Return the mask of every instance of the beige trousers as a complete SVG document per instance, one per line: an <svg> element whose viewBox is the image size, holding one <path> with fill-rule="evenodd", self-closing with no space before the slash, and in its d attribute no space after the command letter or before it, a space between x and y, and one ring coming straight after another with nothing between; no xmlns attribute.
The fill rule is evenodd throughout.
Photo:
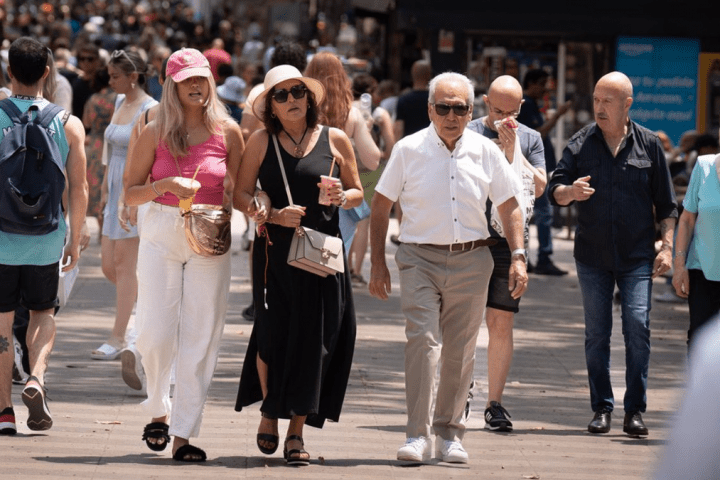
<svg viewBox="0 0 720 480"><path fill-rule="evenodd" d="M400 273L402 311L406 318L406 332L407 342L405 350L406 401L408 413L407 437L430 436L431 431L445 440L461 441L465 431L462 417L473 372L476 341L485 311L488 283L493 267L492 255L486 246L463 252L452 252L411 244L401 244L395 257ZM438 363L440 370L434 413L431 420L431 412Z"/></svg>

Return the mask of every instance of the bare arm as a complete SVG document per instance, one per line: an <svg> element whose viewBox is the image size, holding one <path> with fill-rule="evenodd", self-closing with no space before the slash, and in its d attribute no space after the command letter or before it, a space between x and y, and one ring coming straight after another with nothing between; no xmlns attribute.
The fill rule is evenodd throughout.
<svg viewBox="0 0 720 480"><path fill-rule="evenodd" d="M393 130L393 125L392 120L388 112L383 108L376 108L374 116L376 122L380 129L380 135L384 143L384 147L381 158L389 159L391 152L396 140Z"/></svg>
<svg viewBox="0 0 720 480"><path fill-rule="evenodd" d="M230 212L233 207L233 196L235 184L238 174L240 164L245 148L245 144L240 126L235 121L227 122L224 128L224 132L225 140L228 152L227 163L227 169L223 184L224 188L223 205Z"/></svg>
<svg viewBox="0 0 720 480"><path fill-rule="evenodd" d="M686 262L687 252L693 235L697 217L697 213L692 213L685 209L682 213L679 219L675 246L675 253L672 283L678 296L687 298L690 290L688 273L686 267Z"/></svg>
<svg viewBox="0 0 720 480"><path fill-rule="evenodd" d="M554 127L559 119L563 115L571 108L572 102L568 100L563 104L559 106L552 117L551 117L537 129L537 130L544 139Z"/></svg>
<svg viewBox="0 0 720 480"><path fill-rule="evenodd" d="M374 141L372 137L362 114L357 108L352 107L348 119L348 128L346 128L347 134L353 138L358 154L358 159L367 169L372 170L378 169L381 153Z"/></svg>
<svg viewBox="0 0 720 480"><path fill-rule="evenodd" d="M385 257L385 245L389 221L389 216L393 203L386 197L378 192L373 195L370 222L371 266L369 287L369 291L371 295L380 299L386 300L391 292L391 280Z"/></svg>
<svg viewBox="0 0 720 480"><path fill-rule="evenodd" d="M511 252L517 249L524 249L524 236L523 234L524 224L521 211L515 197L512 197L497 207ZM526 289L528 280L525 261L519 256L512 256L509 274L509 287L512 297L516 299L522 296Z"/></svg>
<svg viewBox="0 0 720 480"><path fill-rule="evenodd" d="M676 222L676 219L671 217L662 220L660 223L662 246L654 261L653 272L652 278L656 278L666 272L671 268L672 262L673 239Z"/></svg>
<svg viewBox="0 0 720 480"><path fill-rule="evenodd" d="M66 164L66 168L69 190L70 241L65 250L63 264L67 262L69 256L70 262L62 271L70 271L76 264L79 259L88 201L88 186L86 173L85 136L85 129L80 119L75 116L71 116L64 127L69 147L69 151Z"/></svg>
<svg viewBox="0 0 720 480"><path fill-rule="evenodd" d="M363 191L357 170L357 166L353 149L349 139L343 131L338 129L330 129L330 142L331 150L336 160L340 166L341 180L342 186L328 188L331 202L339 206L341 202L341 189L343 189L346 198L346 202L343 208L347 209L358 206L363 202Z"/></svg>

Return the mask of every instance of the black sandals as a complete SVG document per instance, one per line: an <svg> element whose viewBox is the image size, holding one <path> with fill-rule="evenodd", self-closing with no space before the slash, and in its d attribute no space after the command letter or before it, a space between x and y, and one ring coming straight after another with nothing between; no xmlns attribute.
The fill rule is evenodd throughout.
<svg viewBox="0 0 720 480"><path fill-rule="evenodd" d="M145 426L142 438L150 449L154 451L163 451L167 446L170 441L169 431L169 427L166 423L160 422L152 422ZM156 440L152 443L150 439Z"/></svg>
<svg viewBox="0 0 720 480"><path fill-rule="evenodd" d="M274 434L266 433L257 433L257 437L256 441L259 449L263 454L270 455L274 453L277 449L279 445L279 436ZM267 419L272 420L277 420L277 417L273 417L261 411L261 416ZM260 443L262 442L266 444L274 445L271 447L267 447Z"/></svg>
<svg viewBox="0 0 720 480"><path fill-rule="evenodd" d="M288 466L308 466L310 462L310 457L307 451L304 450L304 442L302 437L298 435L291 435L285 438L285 445L283 454ZM288 441L296 440L300 441L302 448L298 449L292 449L288 451L287 447Z"/></svg>

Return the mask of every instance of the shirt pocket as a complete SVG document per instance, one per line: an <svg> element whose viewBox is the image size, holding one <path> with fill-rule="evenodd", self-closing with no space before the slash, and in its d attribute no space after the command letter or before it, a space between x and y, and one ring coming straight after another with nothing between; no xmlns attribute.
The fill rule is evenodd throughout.
<svg viewBox="0 0 720 480"><path fill-rule="evenodd" d="M641 157L628 157L626 164L626 170L630 181L633 182L646 183L648 180L652 165L652 161L650 159Z"/></svg>

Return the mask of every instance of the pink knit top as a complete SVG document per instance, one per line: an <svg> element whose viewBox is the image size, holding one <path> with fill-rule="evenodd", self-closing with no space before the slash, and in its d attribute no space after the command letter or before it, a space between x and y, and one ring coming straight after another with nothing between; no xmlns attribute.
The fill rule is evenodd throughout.
<svg viewBox="0 0 720 480"><path fill-rule="evenodd" d="M193 203L200 204L222 205L224 188L223 184L227 167L227 158L228 154L222 135L213 135L203 143L189 147L187 156L177 158L177 165L174 158L170 153L164 141L156 148L155 159L151 171L151 181L156 181L168 177L178 176L178 164L183 177L192 178L199 164L200 168L195 179L201 183L201 187L196 194ZM167 191L163 196L157 197L155 201L165 205L178 206L178 197Z"/></svg>

